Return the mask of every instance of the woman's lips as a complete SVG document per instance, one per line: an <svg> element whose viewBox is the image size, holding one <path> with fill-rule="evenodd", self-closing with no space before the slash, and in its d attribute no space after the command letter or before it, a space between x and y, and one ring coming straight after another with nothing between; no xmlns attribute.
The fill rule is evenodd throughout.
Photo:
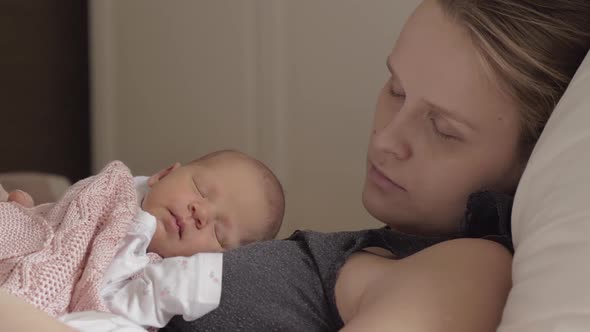
<svg viewBox="0 0 590 332"><path fill-rule="evenodd" d="M397 183L392 180L383 173L371 163L369 164L368 175L369 179L378 187L385 191L407 191L406 189Z"/></svg>

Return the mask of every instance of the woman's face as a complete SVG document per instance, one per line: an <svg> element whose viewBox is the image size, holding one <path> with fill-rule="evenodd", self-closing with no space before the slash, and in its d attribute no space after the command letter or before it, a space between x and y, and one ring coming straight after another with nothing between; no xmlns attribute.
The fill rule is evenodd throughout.
<svg viewBox="0 0 590 332"><path fill-rule="evenodd" d="M511 191L515 188L524 166L518 151L519 120L517 107L510 98L501 92L499 86L487 78L479 55L466 30L444 15L435 0L426 0L415 12L406 24L392 52L387 58L387 67L392 74L379 95L367 157L367 174L363 195L363 204L373 216L396 229L412 233L449 233L455 231L464 214L468 195L479 190Z"/></svg>

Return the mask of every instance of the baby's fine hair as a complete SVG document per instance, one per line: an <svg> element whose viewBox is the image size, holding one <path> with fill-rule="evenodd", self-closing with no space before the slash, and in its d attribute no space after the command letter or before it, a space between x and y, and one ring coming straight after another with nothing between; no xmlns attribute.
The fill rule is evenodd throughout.
<svg viewBox="0 0 590 332"><path fill-rule="evenodd" d="M263 236L260 240L269 240L275 238L279 231L284 217L285 209L285 196L283 186L277 177L268 166L259 160L237 150L229 149L225 149L209 153L190 162L191 164L222 157L238 158L249 163L257 169L260 173L265 191L266 197L270 211L269 226Z"/></svg>

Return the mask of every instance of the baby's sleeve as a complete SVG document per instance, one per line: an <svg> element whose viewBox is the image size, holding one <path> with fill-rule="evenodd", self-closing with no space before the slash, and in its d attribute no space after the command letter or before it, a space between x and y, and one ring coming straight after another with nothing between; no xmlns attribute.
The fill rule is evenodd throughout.
<svg viewBox="0 0 590 332"><path fill-rule="evenodd" d="M122 315L143 326L164 327L174 315L182 315L184 319L188 321L197 319L218 307L221 295L222 253L200 253L189 257L177 257L167 258L157 262L148 264L138 277L130 280L121 288L116 293L108 295L105 299L109 308L113 313Z"/></svg>

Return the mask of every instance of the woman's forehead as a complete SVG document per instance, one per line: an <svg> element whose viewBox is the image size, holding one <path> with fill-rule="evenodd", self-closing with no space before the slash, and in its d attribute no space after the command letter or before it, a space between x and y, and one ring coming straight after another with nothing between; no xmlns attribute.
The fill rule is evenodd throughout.
<svg viewBox="0 0 590 332"><path fill-rule="evenodd" d="M459 24L447 17L437 5L429 2L418 8L406 24L388 60L395 71L406 94L410 97L422 99L443 109L456 113L460 117L468 119L475 123L489 124L489 120L517 120L516 108L511 98L504 94L486 71L483 60L468 31Z"/></svg>

